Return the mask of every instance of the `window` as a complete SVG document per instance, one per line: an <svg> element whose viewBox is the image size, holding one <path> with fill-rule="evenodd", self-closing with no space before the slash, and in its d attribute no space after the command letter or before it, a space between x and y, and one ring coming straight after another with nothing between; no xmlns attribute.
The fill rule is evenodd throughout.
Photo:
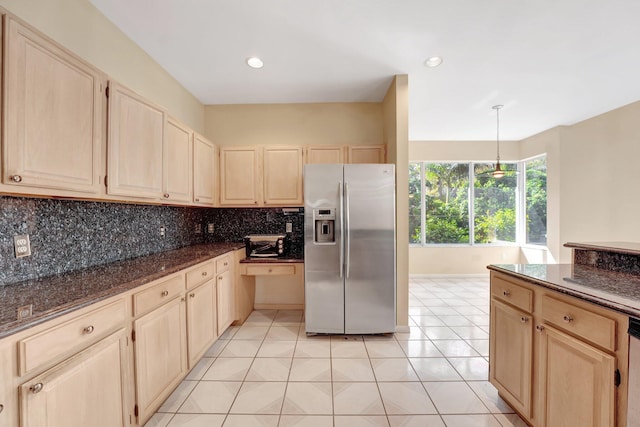
<svg viewBox="0 0 640 427"><path fill-rule="evenodd" d="M526 243L531 244L547 245L547 206L546 173L546 157L529 160L525 164L525 185L526 191L525 200L526 222Z"/></svg>
<svg viewBox="0 0 640 427"><path fill-rule="evenodd" d="M472 162L439 163L417 162L409 163L409 243L422 245L443 244L495 244L512 243L546 244L546 157L542 157L519 163L505 163L501 165L506 174L498 180L492 176L494 165L490 163ZM524 171L524 178L520 179L520 171Z"/></svg>

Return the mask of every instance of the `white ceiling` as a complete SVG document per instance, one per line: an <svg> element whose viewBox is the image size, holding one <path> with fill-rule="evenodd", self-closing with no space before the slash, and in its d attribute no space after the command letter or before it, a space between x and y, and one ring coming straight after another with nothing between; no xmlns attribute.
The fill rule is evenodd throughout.
<svg viewBox="0 0 640 427"><path fill-rule="evenodd" d="M521 139L558 125L568 125L640 99L640 0L627 0L89 0L204 104L287 103L381 101L395 73L409 75L409 140L495 140L495 114L490 106L504 104L501 114L501 139ZM423 66L424 59L437 54L445 58L441 67L430 69ZM266 65L260 70L249 69L244 60L250 56L260 56Z"/></svg>

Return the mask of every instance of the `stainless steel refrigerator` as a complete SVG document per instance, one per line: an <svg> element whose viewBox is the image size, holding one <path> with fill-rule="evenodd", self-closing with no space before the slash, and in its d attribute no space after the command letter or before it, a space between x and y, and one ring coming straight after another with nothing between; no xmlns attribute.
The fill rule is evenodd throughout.
<svg viewBox="0 0 640 427"><path fill-rule="evenodd" d="M396 319L395 186L395 175L394 164L311 164L304 167L305 224L305 246L304 255L305 277L305 327L308 334L322 333L335 334L370 334L395 332Z"/></svg>

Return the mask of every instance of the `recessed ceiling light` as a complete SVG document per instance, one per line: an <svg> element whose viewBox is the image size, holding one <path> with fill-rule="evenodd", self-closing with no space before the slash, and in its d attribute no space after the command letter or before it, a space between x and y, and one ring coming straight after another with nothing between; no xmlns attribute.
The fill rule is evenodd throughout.
<svg viewBox="0 0 640 427"><path fill-rule="evenodd" d="M248 63L246 64L252 68L258 69L263 67L264 66L263 62L260 58L256 57L249 57L246 62Z"/></svg>
<svg viewBox="0 0 640 427"><path fill-rule="evenodd" d="M434 56L429 58L424 61L424 65L427 67L433 68L439 66L443 61L442 57L438 56Z"/></svg>

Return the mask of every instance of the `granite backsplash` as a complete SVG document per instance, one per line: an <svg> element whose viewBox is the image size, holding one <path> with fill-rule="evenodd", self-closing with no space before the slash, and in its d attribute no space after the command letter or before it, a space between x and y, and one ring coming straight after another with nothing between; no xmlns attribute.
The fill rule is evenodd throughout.
<svg viewBox="0 0 640 427"><path fill-rule="evenodd" d="M303 245L303 214L285 215L281 208L253 208L249 209L176 207L81 201L0 196L0 285L62 273L165 251L201 243L240 241L244 235L252 233L284 233L286 222L293 222L292 255L302 257ZM13 235L28 234L30 239L32 255L24 258L15 258L13 243ZM206 234L206 223L214 223L214 234ZM160 234L160 227L165 227L165 237ZM196 226L200 226L200 233L196 232Z"/></svg>

